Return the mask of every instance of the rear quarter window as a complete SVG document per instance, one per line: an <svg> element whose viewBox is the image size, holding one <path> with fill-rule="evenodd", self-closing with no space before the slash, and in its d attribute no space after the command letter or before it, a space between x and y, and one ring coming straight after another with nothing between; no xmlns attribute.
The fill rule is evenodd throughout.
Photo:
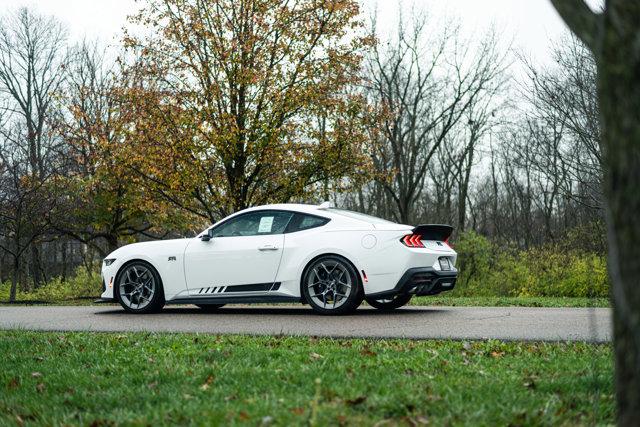
<svg viewBox="0 0 640 427"><path fill-rule="evenodd" d="M328 223L330 219L313 215L306 214L296 213L290 222L285 232L288 233L306 230L323 226Z"/></svg>

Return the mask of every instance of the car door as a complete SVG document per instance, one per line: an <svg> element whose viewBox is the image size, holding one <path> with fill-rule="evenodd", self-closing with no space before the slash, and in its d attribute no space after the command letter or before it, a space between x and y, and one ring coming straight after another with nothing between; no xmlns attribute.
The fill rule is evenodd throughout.
<svg viewBox="0 0 640 427"><path fill-rule="evenodd" d="M185 277L190 294L228 292L232 291L255 291L268 290L275 279L283 252L284 238L284 231L293 214L285 211L266 210L250 212L234 217L209 230L210 241L195 239L185 250Z"/></svg>

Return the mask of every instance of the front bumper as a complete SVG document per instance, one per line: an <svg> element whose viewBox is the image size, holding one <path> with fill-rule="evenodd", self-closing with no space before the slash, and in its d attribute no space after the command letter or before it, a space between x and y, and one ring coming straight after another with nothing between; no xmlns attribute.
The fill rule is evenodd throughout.
<svg viewBox="0 0 640 427"><path fill-rule="evenodd" d="M422 296L435 295L441 292L454 289L457 278L457 271L455 268L448 271L437 270L432 267L417 267L408 269L401 277L396 285L393 289L373 294L367 295L367 297L380 298L386 298L393 297L397 295L409 295Z"/></svg>

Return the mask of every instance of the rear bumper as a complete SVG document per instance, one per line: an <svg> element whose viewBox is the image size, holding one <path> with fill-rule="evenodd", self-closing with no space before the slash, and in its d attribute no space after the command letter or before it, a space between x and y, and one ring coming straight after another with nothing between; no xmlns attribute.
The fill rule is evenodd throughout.
<svg viewBox="0 0 640 427"><path fill-rule="evenodd" d="M366 295L368 297L381 298L392 297L398 295L412 295L421 296L434 295L444 291L452 290L455 286L457 278L457 270L453 269L449 271L436 270L432 267L419 267L408 269L401 277L396 285L393 289L373 294Z"/></svg>

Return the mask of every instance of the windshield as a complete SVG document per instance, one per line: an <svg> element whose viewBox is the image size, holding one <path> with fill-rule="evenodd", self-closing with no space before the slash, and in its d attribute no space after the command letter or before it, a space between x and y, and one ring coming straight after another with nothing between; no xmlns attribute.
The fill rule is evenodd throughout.
<svg viewBox="0 0 640 427"><path fill-rule="evenodd" d="M328 210L334 213L358 220L364 221L375 224L395 224L395 222L383 219L373 216L353 211L335 208L328 208Z"/></svg>

